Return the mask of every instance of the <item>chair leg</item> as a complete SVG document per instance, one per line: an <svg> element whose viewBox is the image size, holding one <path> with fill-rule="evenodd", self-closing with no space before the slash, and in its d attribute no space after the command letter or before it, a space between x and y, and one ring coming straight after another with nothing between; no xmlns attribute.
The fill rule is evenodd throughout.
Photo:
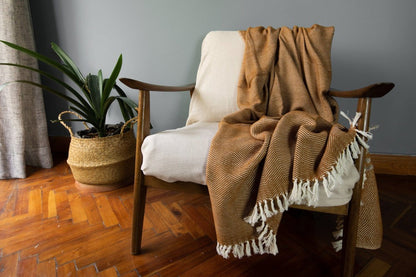
<svg viewBox="0 0 416 277"><path fill-rule="evenodd" d="M131 251L133 255L140 254L141 250L142 235L143 227L144 214L145 210L146 195L147 189L144 184L142 176L140 184L135 184L134 195L133 223L132 230L132 242Z"/></svg>
<svg viewBox="0 0 416 277"><path fill-rule="evenodd" d="M352 225L351 218L350 214L344 217L344 224L343 245L342 266L341 270L343 271L341 276L346 277L350 277L354 276L355 253L356 251L355 242L356 244L356 226L355 229Z"/></svg>

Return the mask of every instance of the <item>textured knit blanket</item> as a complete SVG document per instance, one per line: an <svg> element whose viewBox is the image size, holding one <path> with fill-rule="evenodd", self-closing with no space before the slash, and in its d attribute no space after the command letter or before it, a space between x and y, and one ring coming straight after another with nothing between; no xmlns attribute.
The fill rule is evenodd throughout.
<svg viewBox="0 0 416 277"><path fill-rule="evenodd" d="M212 206L217 236L217 252L227 259L231 254L239 258L259 253L277 254L276 234L283 213L292 203L313 205L317 203L318 191L323 188L328 196L337 183L337 179L348 173L343 171L345 163L352 163L360 151L359 144L367 146L361 137L368 134L355 130L354 125L348 129L337 123L338 108L334 100L327 95L331 80L331 67L330 54L334 28L315 25L310 28L295 27L291 29L285 27L277 29L259 27L241 31L246 46L238 88L238 103L240 110L226 117L220 122L219 129L211 144L207 166L207 180ZM360 214L360 234L357 245L362 247L375 248L379 247L381 240L381 221L374 175L368 167L366 182L367 189L363 191L363 210Z"/></svg>

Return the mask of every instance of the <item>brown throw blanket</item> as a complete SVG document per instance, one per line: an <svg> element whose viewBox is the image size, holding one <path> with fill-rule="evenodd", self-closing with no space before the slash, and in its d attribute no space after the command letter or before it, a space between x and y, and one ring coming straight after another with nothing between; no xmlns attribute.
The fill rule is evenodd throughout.
<svg viewBox="0 0 416 277"><path fill-rule="evenodd" d="M315 25L310 28L295 27L291 29L285 27L278 29L259 27L241 31L246 47L238 88L238 103L240 110L224 118L219 125L219 129L212 142L208 158L207 171L207 180L212 206L218 242L216 251L227 259L231 253L236 257L249 256L253 254L277 253L276 234L283 212L293 203L317 204L318 189L324 189L330 193L342 173L344 163L358 157L359 144L366 145L360 137L366 133L356 131L353 125L349 130L336 123L338 111L335 101L327 96L331 79L331 68L330 53L334 28ZM371 219L373 224L360 224L363 236L357 240L359 245L377 249L381 241L380 214L373 172L367 171L367 183L369 194L363 191L363 198L370 197L371 205L363 204L370 209L360 213L360 223Z"/></svg>

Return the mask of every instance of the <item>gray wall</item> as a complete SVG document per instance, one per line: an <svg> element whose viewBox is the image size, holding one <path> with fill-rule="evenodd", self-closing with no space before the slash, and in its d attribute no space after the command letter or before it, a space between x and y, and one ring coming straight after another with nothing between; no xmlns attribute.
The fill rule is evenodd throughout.
<svg viewBox="0 0 416 277"><path fill-rule="evenodd" d="M416 154L415 106L416 102L415 86L410 83L416 78L414 67L416 62L415 45L416 1L412 0L257 0L220 0L154 0L150 1L134 0L32 0L31 4L38 50L49 54L48 41L55 41L75 59L84 73L95 72L102 68L105 74L109 74L119 54L123 52L124 62L121 76L136 78L149 82L175 85L189 83L195 80L199 59L201 41L209 30L237 30L259 25L270 26L309 26L315 23L336 26L332 53L333 65L333 88L350 89L381 81L395 82L396 87L390 95L374 101L372 125L380 125L371 144L372 152L396 154ZM152 122L155 131L182 126L186 119L189 100L188 94L159 93L152 96ZM54 97L46 96L46 106L49 119L55 119L59 111L67 105ZM353 116L356 109L350 101L341 101L341 108ZM65 129L53 124L49 129L51 135L65 135ZM120 121L116 108L111 113L111 121ZM134 100L138 96L132 91L128 93Z"/></svg>

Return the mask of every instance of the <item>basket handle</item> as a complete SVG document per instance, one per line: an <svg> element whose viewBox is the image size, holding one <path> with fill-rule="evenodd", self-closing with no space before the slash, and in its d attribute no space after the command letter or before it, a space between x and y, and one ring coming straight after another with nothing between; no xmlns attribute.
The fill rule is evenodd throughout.
<svg viewBox="0 0 416 277"><path fill-rule="evenodd" d="M74 115L78 117L79 119L83 119L82 116L75 112L71 111L63 111L58 115L58 119L61 124L68 130L72 138L73 137L74 137L72 130L65 122L61 119L62 115L69 113ZM84 122L83 121L84 126L88 129L90 129L86 123Z"/></svg>
<svg viewBox="0 0 416 277"><path fill-rule="evenodd" d="M124 129L128 126L127 125L131 123L134 124L137 122L138 118L137 116L135 117L134 117L125 122L120 131L120 137L122 137L124 133Z"/></svg>

